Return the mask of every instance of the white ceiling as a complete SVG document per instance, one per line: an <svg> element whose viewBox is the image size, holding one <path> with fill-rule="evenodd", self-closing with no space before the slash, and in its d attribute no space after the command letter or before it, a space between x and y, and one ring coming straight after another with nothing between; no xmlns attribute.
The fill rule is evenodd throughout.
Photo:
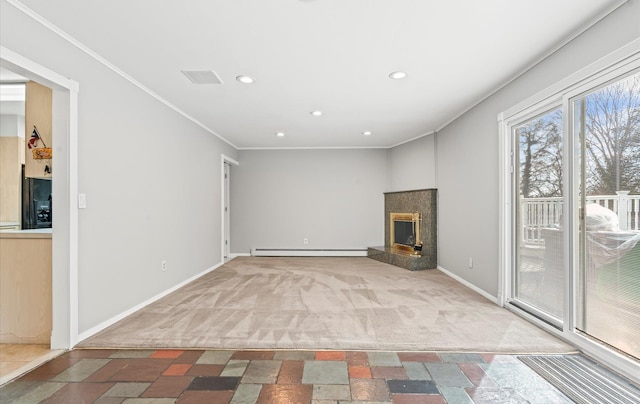
<svg viewBox="0 0 640 404"><path fill-rule="evenodd" d="M82 0L22 0L21 2L152 91L237 147L390 147L438 129L547 54L604 13L620 0L459 0L455 1L401 0L202 0L176 1L136 0L88 1ZM180 70L214 70L224 83L219 85L194 85ZM245 85L234 80L240 73L255 77L255 84ZM389 80L388 74L399 69L409 75L403 80ZM312 110L324 111L321 117L310 116ZM287 135L281 138L273 134L280 130ZM371 136L361 135L369 129Z"/></svg>

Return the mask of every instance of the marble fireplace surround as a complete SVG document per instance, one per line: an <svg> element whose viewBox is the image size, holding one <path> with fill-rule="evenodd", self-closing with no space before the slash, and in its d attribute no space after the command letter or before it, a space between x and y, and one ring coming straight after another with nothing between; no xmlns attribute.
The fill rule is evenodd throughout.
<svg viewBox="0 0 640 404"><path fill-rule="evenodd" d="M381 247L368 247L368 256L373 259L411 270L433 269L437 267L437 189L423 189L410 191L392 192L384 193L385 205L384 213L385 219L385 245ZM420 213L421 217L420 230L420 238L423 244L422 250L419 255L415 255L411 252L398 249L391 247L390 236L390 213Z"/></svg>

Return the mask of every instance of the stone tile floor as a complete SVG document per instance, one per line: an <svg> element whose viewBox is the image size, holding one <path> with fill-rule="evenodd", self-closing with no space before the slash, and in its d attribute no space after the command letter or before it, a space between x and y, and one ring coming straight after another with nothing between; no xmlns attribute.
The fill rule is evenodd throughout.
<svg viewBox="0 0 640 404"><path fill-rule="evenodd" d="M202 350L71 350L0 388L0 403L124 403L128 404L203 403L310 403L317 404L340 403L390 403L397 404L426 403L571 403L570 400L512 355L492 354L424 352L261 351Z"/></svg>

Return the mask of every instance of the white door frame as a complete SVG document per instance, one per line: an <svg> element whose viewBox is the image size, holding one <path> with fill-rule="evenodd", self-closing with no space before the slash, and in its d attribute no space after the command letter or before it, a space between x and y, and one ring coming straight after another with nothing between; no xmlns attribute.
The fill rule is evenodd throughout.
<svg viewBox="0 0 640 404"><path fill-rule="evenodd" d="M221 255L220 262L225 263L225 252L228 251L230 257L231 245L230 236L228 239L227 229L230 235L230 214L231 206L228 207L228 212L225 212L225 207L227 202L225 199L229 197L227 194L229 190L226 185L225 174L226 173L225 164L238 166L240 162L223 154L221 156L221 251L220 249ZM225 213L227 213L229 218L229 223L225 227ZM228 240L228 245L224 242Z"/></svg>
<svg viewBox="0 0 640 404"><path fill-rule="evenodd" d="M52 322L51 349L72 349L78 341L78 214L76 201L78 196L78 98L79 84L0 45L0 65L4 68L51 88L53 92L53 128L54 134L52 142L55 157L52 162L55 179L52 184L52 204L57 207L53 219L52 242Z"/></svg>

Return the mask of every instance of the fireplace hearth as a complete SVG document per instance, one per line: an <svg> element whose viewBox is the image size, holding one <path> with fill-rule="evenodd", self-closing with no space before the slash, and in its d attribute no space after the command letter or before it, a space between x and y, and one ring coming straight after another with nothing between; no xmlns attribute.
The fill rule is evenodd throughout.
<svg viewBox="0 0 640 404"><path fill-rule="evenodd" d="M432 269L437 267L437 206L436 202L437 190L433 189L417 190L385 193L385 245L381 247L368 247L368 256L373 259L412 270Z"/></svg>

